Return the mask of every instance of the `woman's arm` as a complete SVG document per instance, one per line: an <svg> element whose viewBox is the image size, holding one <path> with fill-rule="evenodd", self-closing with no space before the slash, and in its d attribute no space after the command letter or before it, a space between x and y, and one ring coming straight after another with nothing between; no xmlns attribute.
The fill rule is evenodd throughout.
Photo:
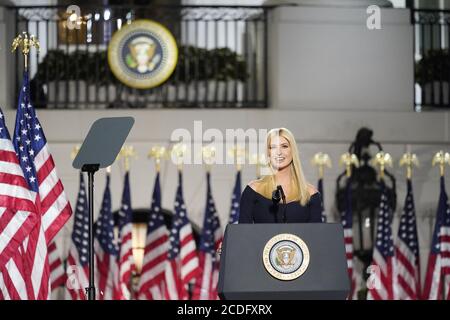
<svg viewBox="0 0 450 320"><path fill-rule="evenodd" d="M247 186L244 190L241 196L240 203L240 208L239 219L238 223L253 223L253 217L252 213L253 205L253 197L252 190L250 190L250 186Z"/></svg>

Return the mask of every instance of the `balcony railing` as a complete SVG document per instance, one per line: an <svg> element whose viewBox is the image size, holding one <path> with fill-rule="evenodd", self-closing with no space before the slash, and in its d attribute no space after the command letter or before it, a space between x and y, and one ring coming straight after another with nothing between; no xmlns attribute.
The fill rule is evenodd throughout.
<svg viewBox="0 0 450 320"><path fill-rule="evenodd" d="M273 7L237 6L107 6L80 6L83 23L78 29L68 28L69 15L65 6L39 6L34 7L8 7L14 12L16 24L16 34L25 30L37 36L41 44L40 52L32 51L29 64L32 90L32 99L36 107L63 109L141 108L198 107L202 108L219 107L267 107L268 102L267 77L267 25L268 11ZM171 77L160 86L150 89L136 89L126 86L115 78L108 66L107 57L108 44L114 32L135 19L150 19L160 23L170 30L176 40L179 51L178 63ZM16 93L19 88L19 82L23 68L21 56L17 52L16 57L17 74Z"/></svg>
<svg viewBox="0 0 450 320"><path fill-rule="evenodd" d="M417 111L429 109L443 108L450 109L450 37L450 10L411 10L412 22L414 26L414 32L415 90L415 106Z"/></svg>

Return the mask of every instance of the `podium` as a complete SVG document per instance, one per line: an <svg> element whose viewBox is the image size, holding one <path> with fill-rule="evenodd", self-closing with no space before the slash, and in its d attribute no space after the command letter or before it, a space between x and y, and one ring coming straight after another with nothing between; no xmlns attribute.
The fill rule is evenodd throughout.
<svg viewBox="0 0 450 320"><path fill-rule="evenodd" d="M324 300L336 300L345 299L350 291L350 281L347 268L343 229L341 224L335 223L307 223L303 224L231 224L227 226L222 247L218 288L219 298L227 300Z"/></svg>

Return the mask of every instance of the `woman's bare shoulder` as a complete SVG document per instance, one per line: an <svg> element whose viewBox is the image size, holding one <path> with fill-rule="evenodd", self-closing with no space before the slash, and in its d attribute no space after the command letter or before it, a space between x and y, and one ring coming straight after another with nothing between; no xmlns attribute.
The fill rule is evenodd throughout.
<svg viewBox="0 0 450 320"><path fill-rule="evenodd" d="M248 185L250 188L257 192L259 192L261 188L262 183L261 179L257 179L259 180L254 180L249 182Z"/></svg>
<svg viewBox="0 0 450 320"><path fill-rule="evenodd" d="M318 189L314 186L312 184L308 184L308 191L310 195L311 196L317 193L318 191Z"/></svg>

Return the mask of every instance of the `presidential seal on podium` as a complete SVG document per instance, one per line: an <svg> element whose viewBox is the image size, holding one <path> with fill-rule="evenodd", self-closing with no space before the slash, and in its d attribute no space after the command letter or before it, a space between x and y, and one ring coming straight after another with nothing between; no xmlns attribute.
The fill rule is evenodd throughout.
<svg viewBox="0 0 450 320"><path fill-rule="evenodd" d="M263 261L266 271L278 280L293 280L301 276L307 269L309 264L310 258L309 250L305 242L297 236L292 234L279 234L270 239L266 244L263 251Z"/></svg>
<svg viewBox="0 0 450 320"><path fill-rule="evenodd" d="M162 25L154 21L148 20L137 20L129 24L124 26L113 35L108 47L108 63L113 73L121 82L130 87L141 89L147 89L158 86L168 79L176 67L178 56L178 50L175 39L169 30Z"/></svg>

